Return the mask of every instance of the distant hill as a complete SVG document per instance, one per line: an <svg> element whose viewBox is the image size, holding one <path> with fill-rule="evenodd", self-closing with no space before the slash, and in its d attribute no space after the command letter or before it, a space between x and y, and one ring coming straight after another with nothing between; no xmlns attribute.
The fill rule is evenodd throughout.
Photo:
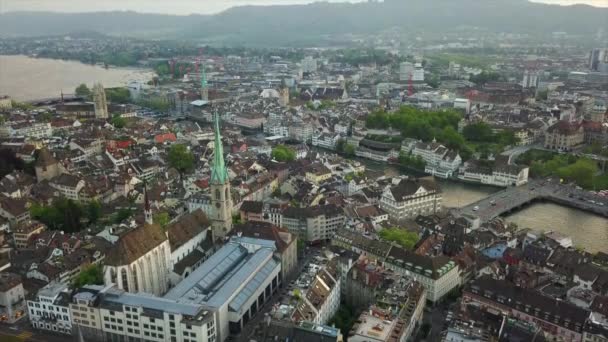
<svg viewBox="0 0 608 342"><path fill-rule="evenodd" d="M576 34L593 34L600 28L608 29L608 8L598 8L584 5L562 6L533 3L523 0L385 0L384 2L346 3L317 3L306 5L268 6L248 6L236 7L216 15L206 16L199 15L181 16L136 13L132 12L108 12L73 14L65 14L34 12L17 12L0 15L0 34L12 36L33 36L59 34L85 30L96 31L106 34L159 38L184 38L226 42L284 44L296 41L316 41L319 37L351 33L360 34L375 33L394 28L417 32L447 32L464 27L493 32L534 33L544 34L556 31L563 31Z"/></svg>

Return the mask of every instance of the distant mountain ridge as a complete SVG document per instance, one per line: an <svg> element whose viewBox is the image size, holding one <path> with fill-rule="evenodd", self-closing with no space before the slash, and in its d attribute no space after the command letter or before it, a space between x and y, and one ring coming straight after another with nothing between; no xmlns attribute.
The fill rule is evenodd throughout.
<svg viewBox="0 0 608 342"><path fill-rule="evenodd" d="M608 8L601 8L584 5L566 6L550 5L519 0L386 0L382 2L348 3L315 3L307 5L253 6L235 7L215 15L194 15L186 16L136 13L132 12L102 12L73 14L38 12L14 12L0 15L0 34L7 36L29 36L58 35L81 31L96 31L106 34L155 38L178 38L247 43L265 42L280 44L300 40L313 40L321 35L335 35L351 33L364 34L376 33L394 28L410 31L446 32L463 27L475 28L492 32L533 33L548 33L559 31L577 34L594 34L600 27L608 32Z"/></svg>

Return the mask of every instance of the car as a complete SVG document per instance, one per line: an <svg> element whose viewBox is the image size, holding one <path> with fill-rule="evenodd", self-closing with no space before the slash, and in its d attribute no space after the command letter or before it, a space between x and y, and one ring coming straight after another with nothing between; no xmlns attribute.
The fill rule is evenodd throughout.
<svg viewBox="0 0 608 342"><path fill-rule="evenodd" d="M473 211L478 211L479 210L479 206L475 206L473 209Z"/></svg>

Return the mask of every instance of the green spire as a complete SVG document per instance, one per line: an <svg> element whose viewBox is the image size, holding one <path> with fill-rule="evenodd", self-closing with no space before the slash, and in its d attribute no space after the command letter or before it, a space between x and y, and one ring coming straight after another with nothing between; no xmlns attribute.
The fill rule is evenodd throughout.
<svg viewBox="0 0 608 342"><path fill-rule="evenodd" d="M212 166L211 175L211 184L225 184L228 180L228 172L224 162L223 153L223 148L220 134L219 119L219 114L216 113L214 116L215 136L214 145L214 161Z"/></svg>
<svg viewBox="0 0 608 342"><path fill-rule="evenodd" d="M205 64L203 62L202 66L201 75L201 89L206 89L207 87L207 81L205 68Z"/></svg>

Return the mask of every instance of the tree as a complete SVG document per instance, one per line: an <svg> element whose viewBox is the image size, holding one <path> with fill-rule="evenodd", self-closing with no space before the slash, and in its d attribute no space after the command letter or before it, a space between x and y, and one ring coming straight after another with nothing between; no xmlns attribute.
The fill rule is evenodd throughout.
<svg viewBox="0 0 608 342"><path fill-rule="evenodd" d="M70 199L60 198L53 201L52 205L48 206L38 205L35 204L30 207L31 216L47 225L51 230L61 230L67 232L79 232L83 226L81 221L85 215L85 212L82 206L78 203Z"/></svg>
<svg viewBox="0 0 608 342"><path fill-rule="evenodd" d="M382 229L379 234L381 238L386 239L384 240L395 242L403 247L408 250L412 250L419 239L418 234L404 229L394 228Z"/></svg>
<svg viewBox="0 0 608 342"><path fill-rule="evenodd" d="M170 166L174 168L182 175L187 172L193 169L195 160L194 156L190 150L186 146L182 144L175 144L171 146L168 155L168 159Z"/></svg>
<svg viewBox="0 0 608 342"><path fill-rule="evenodd" d="M101 205L98 201L94 200L94 201L89 202L86 207L87 217L89 221L90 224L96 223L99 219L101 215Z"/></svg>
<svg viewBox="0 0 608 342"><path fill-rule="evenodd" d="M49 122L52 120L53 116L50 112L43 112L45 113L38 114L37 119L38 119L43 122Z"/></svg>
<svg viewBox="0 0 608 342"><path fill-rule="evenodd" d="M464 127L463 132L464 137L469 141L478 142L492 142L494 139L494 134L491 127L487 123L483 122L478 122L480 123L475 123Z"/></svg>
<svg viewBox="0 0 608 342"><path fill-rule="evenodd" d="M348 156L354 156L356 151L356 149L354 145L350 144L346 144L345 148L344 149L344 153Z"/></svg>
<svg viewBox="0 0 608 342"><path fill-rule="evenodd" d="M295 160L296 156L296 155L295 151L291 148L287 146L283 145L277 145L272 149L272 153L271 154L272 158L280 162L287 162Z"/></svg>
<svg viewBox="0 0 608 342"><path fill-rule="evenodd" d="M20 102L13 100L11 100L11 106L16 109L19 109L25 111L31 110L35 107L34 106L28 103L24 102Z"/></svg>
<svg viewBox="0 0 608 342"><path fill-rule="evenodd" d="M76 96L85 97L85 98L90 96L91 95L91 91L87 86L85 83L81 84L75 89L75 92Z"/></svg>
<svg viewBox="0 0 608 342"><path fill-rule="evenodd" d="M159 212L153 216L153 219L154 223L158 224L164 231L168 224L169 224L170 220L169 214L166 212Z"/></svg>
<svg viewBox="0 0 608 342"><path fill-rule="evenodd" d="M126 119L117 114L113 116L111 122L114 127L118 129L123 128L126 126Z"/></svg>
<svg viewBox="0 0 608 342"><path fill-rule="evenodd" d="M74 288L78 288L82 287L86 285L103 285L103 277L102 266L96 264L92 264L81 270L79 274L75 277L72 285Z"/></svg>
<svg viewBox="0 0 608 342"><path fill-rule="evenodd" d="M120 104L128 103L130 99L130 93L128 89L129 88L119 87L117 88L110 88L105 90L106 96L108 101L115 103L122 103Z"/></svg>

